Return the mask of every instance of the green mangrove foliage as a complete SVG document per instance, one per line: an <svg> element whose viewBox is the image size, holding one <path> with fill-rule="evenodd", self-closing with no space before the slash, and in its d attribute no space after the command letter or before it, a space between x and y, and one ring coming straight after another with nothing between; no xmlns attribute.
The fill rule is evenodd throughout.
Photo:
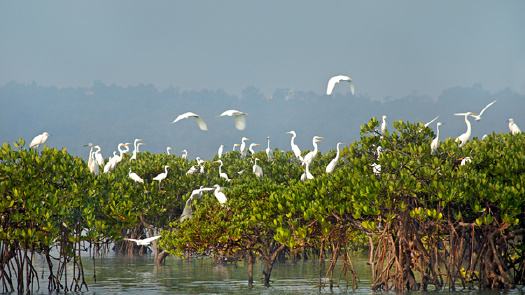
<svg viewBox="0 0 525 295"><path fill-rule="evenodd" d="M93 255L113 244L116 252L126 255L144 254L148 249L123 240L123 238L144 238L161 233L161 239L152 243L156 261L160 265L168 254L183 256L206 255L221 260L246 259L249 285L254 284L254 260L261 259L263 284L269 286L273 267L278 259L318 255L323 276L329 277L330 288L339 282L333 279L337 260L343 261L343 274L354 288L358 278L352 263L352 251L366 248L372 273L372 290L420 290L448 288L510 288L525 282L525 247L523 242L525 223L525 135L493 134L482 140L474 139L461 148L451 139L444 141L433 156L429 149L434 132L420 124L395 122L393 132L377 133L378 121L374 119L361 127L361 139L343 148L339 162L333 174L325 174L325 167L335 155L335 151L317 155L309 168L315 179L300 181L304 169L291 152L275 150L270 160L263 151L244 158L236 151L222 155L223 170L231 180L219 177L219 162L204 161L202 173L186 173L196 162L164 154L140 153L132 162L127 154L110 174L91 175L84 161L61 150L45 148L41 151L26 148L23 141L2 145L0 153L0 280L3 292L28 290L41 286L33 263L35 256L43 257L49 271L48 290L86 290L81 252L91 247ZM201 186L210 187L220 185L228 200L222 206L209 191L188 201L191 191ZM160 183L152 179L164 169L164 165L169 165L167 178ZM258 178L251 171L255 157L265 176ZM131 170L144 178L144 183L135 182L127 176ZM182 222L179 218L187 202L192 214Z"/></svg>

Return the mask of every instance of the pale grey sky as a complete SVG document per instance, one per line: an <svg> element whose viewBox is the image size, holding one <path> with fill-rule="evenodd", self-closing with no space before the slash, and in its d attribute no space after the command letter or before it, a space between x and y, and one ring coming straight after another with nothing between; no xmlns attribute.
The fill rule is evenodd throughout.
<svg viewBox="0 0 525 295"><path fill-rule="evenodd" d="M161 88L172 86L188 89L223 89L233 94L248 86L258 87L268 94L278 87L323 92L327 78L333 74L348 73L353 77L359 92L373 97L400 96L416 93L436 97L445 88L479 83L492 92L507 88L525 94L525 1L420 1L251 1L241 0L229 1L203 0L181 1L0 1L0 86L10 81L25 82L35 81L42 85L67 86L88 86L95 80L122 85L151 83Z"/></svg>

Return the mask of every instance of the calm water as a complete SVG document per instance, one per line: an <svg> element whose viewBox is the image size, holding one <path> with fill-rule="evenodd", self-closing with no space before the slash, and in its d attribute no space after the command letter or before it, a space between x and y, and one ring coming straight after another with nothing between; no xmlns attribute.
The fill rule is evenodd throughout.
<svg viewBox="0 0 525 295"><path fill-rule="evenodd" d="M272 275L272 286L266 289L262 284L262 266L258 263L254 268L254 289L248 289L245 264L241 261L235 264L217 265L209 258L201 258L185 260L169 256L165 265L161 267L156 267L151 256L137 257L122 257L112 256L96 259L96 268L97 282L92 281L93 267L89 258L84 258L89 289L85 294L319 294L319 266L316 260L280 263L276 263ZM353 263L359 275L359 287L354 293L361 294L371 294L369 280L370 274L365 257L355 257ZM328 294L353 293L350 285L348 289L343 278L338 285L331 292L328 287L322 288L321 293ZM43 283L39 294L47 294L47 278ZM333 278L339 277L341 265L339 263ZM467 292L456 292L462 294L480 294L480 292ZM522 291L515 290L509 294L523 294Z"/></svg>

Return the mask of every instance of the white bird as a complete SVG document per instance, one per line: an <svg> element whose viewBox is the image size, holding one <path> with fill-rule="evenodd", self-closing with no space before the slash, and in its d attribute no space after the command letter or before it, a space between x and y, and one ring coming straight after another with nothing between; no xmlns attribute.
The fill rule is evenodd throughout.
<svg viewBox="0 0 525 295"><path fill-rule="evenodd" d="M137 142L139 143L134 144L134 149L132 154L132 158L131 156L130 161L135 160L137 159L137 155L140 151L139 150L140 146L144 144L143 142Z"/></svg>
<svg viewBox="0 0 525 295"><path fill-rule="evenodd" d="M468 113L456 113L453 115L460 116L464 116L464 119L467 126L467 128L466 132L457 137L455 141L460 143L459 146L461 147L470 139L471 133L471 124L469 120L468 121L468 116L473 114L470 112L466 112Z"/></svg>
<svg viewBox="0 0 525 295"><path fill-rule="evenodd" d="M177 116L177 118L171 123L175 123L181 120L190 118L194 118L194 119L198 126L200 130L205 131L209 130L208 129L206 124L202 118L198 115L192 112L187 112Z"/></svg>
<svg viewBox="0 0 525 295"><path fill-rule="evenodd" d="M296 132L293 130L292 130L288 132L287 133L292 135L290 143L291 144L291 148L296 158L297 158L302 161L303 161L303 157L301 155L301 151L298 146L298 145L295 144Z"/></svg>
<svg viewBox="0 0 525 295"><path fill-rule="evenodd" d="M476 121L482 120L481 119L481 117L486 110L495 103L496 103L496 100L493 101L487 105L481 110L479 114L472 113L471 116L472 117L476 119Z"/></svg>
<svg viewBox="0 0 525 295"><path fill-rule="evenodd" d="M431 124L440 117L438 116L437 116L430 121L424 124L425 127L427 127Z"/></svg>
<svg viewBox="0 0 525 295"><path fill-rule="evenodd" d="M115 160L118 156L115 150L113 153L113 157L111 157L109 158L107 163L105 164L103 169L103 173L108 173L114 169L116 165L116 164Z"/></svg>
<svg viewBox="0 0 525 295"><path fill-rule="evenodd" d="M43 132L43 133L38 135L33 138L29 146L31 148L36 147L34 148L38 148L41 144L43 145L47 140L49 135L48 132Z"/></svg>
<svg viewBox="0 0 525 295"><path fill-rule="evenodd" d="M379 159L382 153L383 149L381 146L377 146L376 151L376 159Z"/></svg>
<svg viewBox="0 0 525 295"><path fill-rule="evenodd" d="M387 117L388 116L384 115L382 117L382 123L380 129L381 127L381 133L384 137L384 135L387 129L387 123L386 121Z"/></svg>
<svg viewBox="0 0 525 295"><path fill-rule="evenodd" d="M91 142L87 145L90 147L89 153L87 166L91 173L94 173L95 165L94 153L93 148L94 148Z"/></svg>
<svg viewBox="0 0 525 295"><path fill-rule="evenodd" d="M485 134L482 136L482 140L485 140L488 136L489 135Z"/></svg>
<svg viewBox="0 0 525 295"><path fill-rule="evenodd" d="M353 96L355 93L355 87L353 82L352 81L351 77L350 77L346 75L337 75L332 77L328 80L326 93L327 95L331 95L336 84L342 81L348 82L350 87L350 90Z"/></svg>
<svg viewBox="0 0 525 295"><path fill-rule="evenodd" d="M131 171L131 168L129 168L128 176L134 181L140 183L144 183L144 181L139 175L134 172Z"/></svg>
<svg viewBox="0 0 525 295"><path fill-rule="evenodd" d="M221 188L217 183L216 185L215 183L214 188L215 186L214 195L220 204L222 205L226 203L227 199L226 195L222 192L221 191L220 192Z"/></svg>
<svg viewBox="0 0 525 295"><path fill-rule="evenodd" d="M162 180L166 179L168 173L168 169L169 167L170 166L166 165L164 167L164 172L159 174L155 177L154 176L153 180L158 181L159 181L159 187L160 185Z"/></svg>
<svg viewBox="0 0 525 295"><path fill-rule="evenodd" d="M169 146L167 146L166 149L166 154L168 155L172 154L171 153L172 148Z"/></svg>
<svg viewBox="0 0 525 295"><path fill-rule="evenodd" d="M305 155L303 159L303 163L310 165L315 157L317 156L318 152L318 143L322 141L323 137L318 136L314 136L312 140L312 143L314 147L314 150Z"/></svg>
<svg viewBox="0 0 525 295"><path fill-rule="evenodd" d="M193 211L192 206L192 202L194 197L198 197L200 198L205 191L212 191L215 189L213 188L206 188L202 186L199 187L201 188L193 190L190 196L186 202L179 220L181 222L192 217Z"/></svg>
<svg viewBox="0 0 525 295"><path fill-rule="evenodd" d="M340 156L340 145L342 145L341 141L340 143L339 141L336 146L336 154L335 158L331 160L331 161L326 168L326 173L331 173L334 171L335 167L336 166Z"/></svg>
<svg viewBox="0 0 525 295"><path fill-rule="evenodd" d="M305 172L300 176L300 180L304 182L304 181L314 179L314 176L310 173L309 168L309 164L305 164Z"/></svg>
<svg viewBox="0 0 525 295"><path fill-rule="evenodd" d="M148 246L154 241L160 238L161 237L159 234L158 236L154 236L149 238L143 239L138 239L124 238L124 240L135 242L138 246Z"/></svg>
<svg viewBox="0 0 525 295"><path fill-rule="evenodd" d="M191 166L190 169L185 173L188 175L195 174L198 170L196 166Z"/></svg>
<svg viewBox="0 0 525 295"><path fill-rule="evenodd" d="M251 155L255 154L254 146L255 147L260 145L256 143L251 143L249 146L248 151L249 151Z"/></svg>
<svg viewBox="0 0 525 295"><path fill-rule="evenodd" d="M221 159L223 152L224 146L225 145L221 144L218 150L217 155L219 159Z"/></svg>
<svg viewBox="0 0 525 295"><path fill-rule="evenodd" d="M439 148L440 143L439 142L439 135L440 133L439 128L442 124L441 122L437 122L436 129L437 129L436 136L432 141L431 144L431 153L432 155L436 153L438 148Z"/></svg>
<svg viewBox="0 0 525 295"><path fill-rule="evenodd" d="M235 126L236 129L240 130L244 130L246 126L246 113L236 110L232 110L227 110L223 112L220 116L222 117L225 116L229 116L234 118Z"/></svg>
<svg viewBox="0 0 525 295"><path fill-rule="evenodd" d="M185 148L182 152L181 157L184 161L185 160L187 159L188 152Z"/></svg>
<svg viewBox="0 0 525 295"><path fill-rule="evenodd" d="M376 163L374 163L370 165L374 169L372 169L374 174L378 176L380 176L381 172L381 165Z"/></svg>
<svg viewBox="0 0 525 295"><path fill-rule="evenodd" d="M512 135L520 134L521 132L521 131L517 124L515 123L513 118L509 118L508 121L508 126L510 131Z"/></svg>
<svg viewBox="0 0 525 295"><path fill-rule="evenodd" d="M263 177L263 172L262 168L258 165L257 164L258 158L255 158L255 162L252 168L252 170L256 177L259 178Z"/></svg>
<svg viewBox="0 0 525 295"><path fill-rule="evenodd" d="M470 157L466 157L462 159L460 165L463 166L467 164L467 163L471 163L472 161Z"/></svg>
<svg viewBox="0 0 525 295"><path fill-rule="evenodd" d="M114 166L120 162L121 162L125 153L129 152L129 144L131 143L119 143L117 147L119 153L120 154L115 157L113 157Z"/></svg>
<svg viewBox="0 0 525 295"><path fill-rule="evenodd" d="M246 140L248 140L250 139L246 137L242 137L240 147L240 152L242 157L245 157L247 152L246 145Z"/></svg>
<svg viewBox="0 0 525 295"><path fill-rule="evenodd" d="M271 153L270 142L270 138L268 135L267 140L267 146L265 150L266 156L267 154L267 159L270 160L271 160L272 156Z"/></svg>
<svg viewBox="0 0 525 295"><path fill-rule="evenodd" d="M97 145L93 147L96 149L94 157L96 161L99 166L104 166L104 162L105 162L103 157L101 153L101 147Z"/></svg>
<svg viewBox="0 0 525 295"><path fill-rule="evenodd" d="M230 181L229 177L228 176L225 172L222 172L222 168L223 164L222 160L216 160L218 161L214 161L220 164L219 169L219 177L225 179L226 181Z"/></svg>

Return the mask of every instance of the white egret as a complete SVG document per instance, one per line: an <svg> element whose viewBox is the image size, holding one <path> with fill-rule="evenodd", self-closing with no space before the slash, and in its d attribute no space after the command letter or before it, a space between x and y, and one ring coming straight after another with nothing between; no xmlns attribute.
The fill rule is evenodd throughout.
<svg viewBox="0 0 525 295"><path fill-rule="evenodd" d="M466 157L462 159L460 165L463 166L467 164L472 162L472 161L471 157Z"/></svg>
<svg viewBox="0 0 525 295"><path fill-rule="evenodd" d="M484 140L489 136L486 134L484 134L481 139Z"/></svg>
<svg viewBox="0 0 525 295"><path fill-rule="evenodd" d="M44 144L47 140L49 135L48 132L43 132L43 133L38 135L33 138L29 146L31 148L35 147L36 148L38 149L39 146Z"/></svg>
<svg viewBox="0 0 525 295"><path fill-rule="evenodd" d="M218 161L214 161L220 164L219 167L219 177L224 179L229 182L230 180L228 176L225 172L222 172L223 163L222 160L216 160Z"/></svg>
<svg viewBox="0 0 525 295"><path fill-rule="evenodd" d="M88 167L89 171L95 175L98 175L99 171L99 167L95 159L95 151L93 151L94 146L90 144L90 149L88 161Z"/></svg>
<svg viewBox="0 0 525 295"><path fill-rule="evenodd" d="M167 146L166 149L166 153L167 155L171 155L171 150L173 149L169 146Z"/></svg>
<svg viewBox="0 0 525 295"><path fill-rule="evenodd" d="M312 143L314 147L314 150L305 155L303 159L303 163L310 165L315 157L317 156L318 152L318 143L322 141L323 137L318 136L314 136L312 140Z"/></svg>
<svg viewBox="0 0 525 295"><path fill-rule="evenodd" d="M250 139L246 137L242 137L240 147L240 152L242 157L245 157L247 152L246 145L246 140L248 140Z"/></svg>
<svg viewBox="0 0 525 295"><path fill-rule="evenodd" d="M129 168L128 176L134 181L140 183L144 183L144 181L139 175L134 172L131 171L131 168Z"/></svg>
<svg viewBox="0 0 525 295"><path fill-rule="evenodd" d="M137 155L140 151L140 146L144 144L143 142L138 142L135 147L133 151L132 158L131 156L130 161L135 160L137 159Z"/></svg>
<svg viewBox="0 0 525 295"><path fill-rule="evenodd" d="M252 168L252 170L256 177L259 178L263 177L263 171L261 166L257 165L258 158L255 158L255 162Z"/></svg>
<svg viewBox="0 0 525 295"><path fill-rule="evenodd" d="M103 173L108 173L112 170L113 170L116 164L115 160L118 156L116 151L113 152L113 157L111 157L109 158L107 163L105 164L103 169Z"/></svg>
<svg viewBox="0 0 525 295"><path fill-rule="evenodd" d="M370 165L372 168L374 174L378 176L380 176L381 172L381 165L376 163L374 163Z"/></svg>
<svg viewBox="0 0 525 295"><path fill-rule="evenodd" d="M436 137L432 140L431 145L431 153L432 155L436 153L440 143L439 142L439 136L440 132L439 128L442 124L441 122L437 122L436 129Z"/></svg>
<svg viewBox="0 0 525 295"><path fill-rule="evenodd" d="M438 116L437 116L430 121L424 124L425 127L427 127L431 124L440 117Z"/></svg>
<svg viewBox="0 0 525 295"><path fill-rule="evenodd" d="M334 171L335 167L336 166L340 156L340 145L342 145L341 141L340 143L339 141L336 146L336 154L335 158L331 160L331 161L326 168L326 173L331 173Z"/></svg>
<svg viewBox="0 0 525 295"><path fill-rule="evenodd" d="M481 117L486 110L495 103L496 103L496 100L493 101L487 105L481 110L479 114L472 113L471 116L471 117L475 118L476 122L477 121L481 120Z"/></svg>
<svg viewBox="0 0 525 295"><path fill-rule="evenodd" d="M182 152L181 157L184 161L185 160L187 159L188 152L185 148Z"/></svg>
<svg viewBox="0 0 525 295"><path fill-rule="evenodd" d="M159 186L160 188L161 181L167 178L168 170L169 166L167 165L165 165L164 168L164 172L159 174L155 177L152 179L159 182Z"/></svg>
<svg viewBox="0 0 525 295"><path fill-rule="evenodd" d="M158 236L154 236L149 238L143 239L138 239L124 238L124 240L135 242L138 246L148 246L154 241L160 238L161 237L159 234Z"/></svg>
<svg viewBox="0 0 525 295"><path fill-rule="evenodd" d="M376 151L376 159L379 159L380 155L381 156L383 149L381 146L377 146Z"/></svg>
<svg viewBox="0 0 525 295"><path fill-rule="evenodd" d="M187 112L177 116L177 118L171 123L175 123L179 121L184 119L193 118L197 124L200 130L205 131L209 130L208 129L206 124L202 118L198 115L192 112Z"/></svg>
<svg viewBox="0 0 525 295"><path fill-rule="evenodd" d="M249 151L251 155L255 154L254 146L255 147L260 145L256 143L251 143L249 146L248 151Z"/></svg>
<svg viewBox="0 0 525 295"><path fill-rule="evenodd" d="M387 132L387 121L386 123L387 116L385 115L382 116L381 130L381 133L384 137L386 130Z"/></svg>
<svg viewBox="0 0 525 295"><path fill-rule="evenodd" d="M235 126L236 129L240 130L244 130L246 126L246 113L236 110L232 110L227 110L223 112L220 116L222 117L225 116L229 116L234 118Z"/></svg>
<svg viewBox="0 0 525 295"><path fill-rule="evenodd" d="M460 143L459 146L461 147L470 139L471 133L471 124L469 120L468 121L468 116L472 115L471 111L466 113L456 113L453 115L460 116L464 116L464 119L467 126L467 128L466 132L457 137L455 141Z"/></svg>
<svg viewBox="0 0 525 295"><path fill-rule="evenodd" d="M515 123L513 118L509 118L508 121L508 127L512 135L520 134L521 132L521 131L517 124Z"/></svg>
<svg viewBox="0 0 525 295"><path fill-rule="evenodd" d="M188 175L195 174L198 170L196 166L191 166L190 169L185 173Z"/></svg>
<svg viewBox="0 0 525 295"><path fill-rule="evenodd" d="M291 148L296 158L297 158L302 161L303 161L303 157L301 155L301 151L298 146L298 145L295 144L296 132L293 130L292 130L288 132L287 133L292 135L290 143L291 144Z"/></svg>
<svg viewBox="0 0 525 295"><path fill-rule="evenodd" d="M129 152L129 144L131 143L119 143L117 147L118 150L120 154L113 158L114 165L115 165L122 161L123 155L128 152ZM122 148L123 147L125 148Z"/></svg>
<svg viewBox="0 0 525 295"><path fill-rule="evenodd" d="M350 90L353 96L355 93L355 87L353 82L352 81L351 77L350 77L346 75L337 75L332 77L328 80L326 93L327 95L331 95L336 84L342 81L348 82L350 87Z"/></svg>
<svg viewBox="0 0 525 295"><path fill-rule="evenodd" d="M195 196L196 197L202 197L203 192L208 191L212 191L215 189L213 188L206 188L202 186L199 187L201 188L193 190L190 196L186 202L179 220L181 222L192 217L193 211L192 206L192 202Z"/></svg>
<svg viewBox="0 0 525 295"><path fill-rule="evenodd" d="M271 160L272 157L271 156L270 140L270 139L269 135L267 138L267 146L265 150L266 156L267 154L267 159L270 160Z"/></svg>
<svg viewBox="0 0 525 295"><path fill-rule="evenodd" d="M223 152L224 146L225 145L221 144L218 150L217 155L219 159L221 159Z"/></svg>
<svg viewBox="0 0 525 295"><path fill-rule="evenodd" d="M101 147L97 145L93 147L96 149L94 157L96 161L99 166L104 166L104 162L105 162L103 157L101 153Z"/></svg>
<svg viewBox="0 0 525 295"><path fill-rule="evenodd" d="M300 176L300 180L304 182L304 181L314 179L314 176L310 173L309 168L309 164L304 163L305 168L305 172Z"/></svg>
<svg viewBox="0 0 525 295"><path fill-rule="evenodd" d="M214 185L215 190L214 191L214 195L220 204L222 205L226 203L227 199L226 195L222 192L220 191L221 189L221 187L217 184Z"/></svg>

